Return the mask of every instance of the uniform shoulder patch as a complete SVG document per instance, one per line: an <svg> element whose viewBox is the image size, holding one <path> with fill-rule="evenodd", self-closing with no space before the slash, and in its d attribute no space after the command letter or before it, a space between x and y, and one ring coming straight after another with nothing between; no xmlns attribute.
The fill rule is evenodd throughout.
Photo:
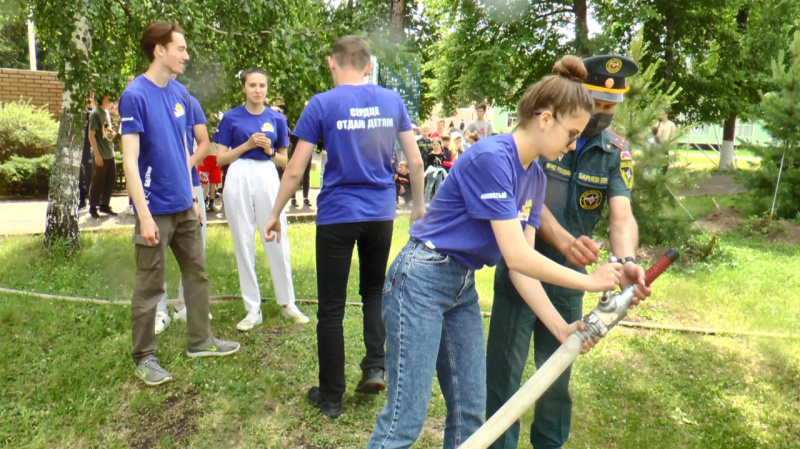
<svg viewBox="0 0 800 449"><path fill-rule="evenodd" d="M609 143L621 150L622 152L627 153L630 145L629 141L610 130L609 130ZM628 154L629 158L630 156L629 152Z"/></svg>

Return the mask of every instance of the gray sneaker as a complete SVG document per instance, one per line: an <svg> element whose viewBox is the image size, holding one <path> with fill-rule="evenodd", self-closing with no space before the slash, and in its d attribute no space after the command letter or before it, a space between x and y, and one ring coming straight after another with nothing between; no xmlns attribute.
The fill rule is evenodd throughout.
<svg viewBox="0 0 800 449"><path fill-rule="evenodd" d="M206 340L200 344L194 347L190 347L187 351L187 355L191 357L218 356L224 356L232 354L238 351L241 345L238 342L222 340L217 338L212 335Z"/></svg>
<svg viewBox="0 0 800 449"><path fill-rule="evenodd" d="M139 362L136 366L136 375L140 378L149 386L155 386L169 381L173 379L171 373L161 367L157 359L153 356L151 356Z"/></svg>

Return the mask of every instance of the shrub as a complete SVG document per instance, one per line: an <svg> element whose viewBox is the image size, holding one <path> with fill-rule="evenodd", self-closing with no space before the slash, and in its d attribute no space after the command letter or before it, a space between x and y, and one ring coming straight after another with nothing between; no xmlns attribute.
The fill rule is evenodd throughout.
<svg viewBox="0 0 800 449"><path fill-rule="evenodd" d="M29 102L20 100L16 102L0 103L0 163L7 162L13 155L28 158L37 158L54 151L58 133L58 123L52 117L48 110L43 107L32 106Z"/></svg>
<svg viewBox="0 0 800 449"><path fill-rule="evenodd" d="M761 106L761 118L766 128L775 141L773 145L761 148L753 148L754 152L763 158L760 169L739 173L739 179L751 190L754 200L754 208L757 214L768 214L771 221L773 213L779 217L792 219L800 215L800 133L800 105L800 37L800 32L796 32L792 43L788 52L781 51L777 59L772 61L773 82L774 90L763 95Z"/></svg>
<svg viewBox="0 0 800 449"><path fill-rule="evenodd" d="M54 159L53 153L36 158L25 158L16 156L12 156L9 161L0 164L0 195L33 196L46 196L48 192L50 172Z"/></svg>

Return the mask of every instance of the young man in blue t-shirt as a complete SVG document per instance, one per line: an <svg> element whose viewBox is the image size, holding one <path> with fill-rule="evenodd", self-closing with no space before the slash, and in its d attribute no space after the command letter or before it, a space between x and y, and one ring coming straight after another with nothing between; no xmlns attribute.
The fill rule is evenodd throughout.
<svg viewBox="0 0 800 449"><path fill-rule="evenodd" d="M132 356L136 365L136 374L148 385L158 385L172 379L171 374L160 366L155 356L157 341L154 328L157 304L164 291L167 245L171 248L180 267L187 303L187 336L189 357L229 355L239 350L239 343L217 339L211 334L209 318L210 285L206 275L199 208L192 187L186 142L186 127L192 125L192 106L189 93L183 85L170 78L172 73L183 74L183 66L189 58L182 29L176 24L159 22L148 25L139 44L151 63L146 73L133 80L124 91L119 102L123 151L123 162L129 195L133 201L137 214L134 237L136 264L135 285L131 303Z"/></svg>
<svg viewBox="0 0 800 449"><path fill-rule="evenodd" d="M397 140L407 159L413 196L412 223L424 214L422 162L405 106L396 92L364 82L364 77L371 70L369 44L358 36L345 36L334 42L328 62L336 88L314 96L308 103L292 132L299 140L293 156L284 174L273 210L264 228L264 239L271 240L281 235L280 213L295 191L315 145L323 138L328 155L323 186L318 197L316 252L319 303L317 328L320 384L308 391L308 400L328 417L337 417L342 414L341 401L345 391L343 319L353 247L357 244L360 270L360 292L363 304L365 356L360 365L363 375L355 390L361 393L376 394L385 388L384 342L385 334L381 316L382 289L391 242L395 215L395 193L392 162L394 145Z"/></svg>

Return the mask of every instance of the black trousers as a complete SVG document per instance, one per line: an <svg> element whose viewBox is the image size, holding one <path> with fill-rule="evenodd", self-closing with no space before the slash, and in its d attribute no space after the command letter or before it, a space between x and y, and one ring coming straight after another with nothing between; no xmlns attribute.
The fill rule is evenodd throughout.
<svg viewBox="0 0 800 449"><path fill-rule="evenodd" d="M412 194L410 185L409 184L406 188L405 186L405 191L402 195L400 192L400 186L396 186L396 203L399 204L399 199L401 196L404 200L404 204L408 204L410 203L412 198Z"/></svg>
<svg viewBox="0 0 800 449"><path fill-rule="evenodd" d="M81 165L79 177L79 203L85 203L89 197L89 189L92 178L92 169L94 165L94 158L91 146L88 145L83 148L81 160Z"/></svg>
<svg viewBox="0 0 800 449"><path fill-rule="evenodd" d="M310 178L310 173L312 164L310 159L304 171L302 179L302 184L303 196L304 200L309 198ZM296 191L295 193L292 198L296 198Z"/></svg>
<svg viewBox="0 0 800 449"><path fill-rule="evenodd" d="M111 196L116 180L116 171L115 160L113 157L108 159L103 159L103 167L93 166L92 180L90 190L90 204L92 207L103 206L109 206Z"/></svg>
<svg viewBox="0 0 800 449"><path fill-rule="evenodd" d="M345 374L345 353L343 327L348 280L353 249L357 245L360 273L359 293L363 304L363 335L366 353L360 364L362 371L372 368L385 368L384 359L385 330L382 320L382 289L385 277L393 230L393 221L378 221L323 225L317 226L316 239L316 263L319 305L317 315L318 321L317 328L320 390L323 401L340 402L346 389Z"/></svg>

